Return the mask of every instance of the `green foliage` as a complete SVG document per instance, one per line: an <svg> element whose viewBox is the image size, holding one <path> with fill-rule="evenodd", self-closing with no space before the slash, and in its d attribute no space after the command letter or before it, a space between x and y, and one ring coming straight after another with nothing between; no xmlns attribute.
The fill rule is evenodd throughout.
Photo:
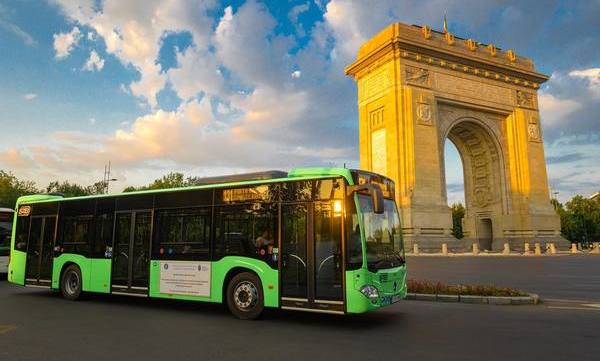
<svg viewBox="0 0 600 361"><path fill-rule="evenodd" d="M463 238L462 220L465 215L465 207L460 203L454 203L451 207L452 212L453 228L453 235L459 239Z"/></svg>
<svg viewBox="0 0 600 361"><path fill-rule="evenodd" d="M93 185L85 187L74 183L69 183L67 180L61 183L58 181L52 181L46 188L46 193L62 193L66 197L86 196L89 195L102 194L104 190L103 182L98 182Z"/></svg>
<svg viewBox="0 0 600 361"><path fill-rule="evenodd" d="M526 293L516 289L504 287L477 285L447 285L440 282L435 283L428 281L418 281L410 279L407 282L408 292L412 293L431 294L456 295L496 296L511 297L527 296Z"/></svg>
<svg viewBox="0 0 600 361"><path fill-rule="evenodd" d="M191 177L185 178L184 174L176 172L172 172L158 179L146 186L135 187L131 186L124 189L123 192L128 192L146 190L166 189L171 188L175 188L186 187L196 185L196 179Z"/></svg>
<svg viewBox="0 0 600 361"><path fill-rule="evenodd" d="M561 228L563 236L571 242L586 245L591 243L600 241L600 202L578 195L574 197L564 205L557 202L553 204L559 215L561 220Z"/></svg>
<svg viewBox="0 0 600 361"><path fill-rule="evenodd" d="M0 207L15 208L16 200L21 196L39 193L39 191L36 187L34 182L30 181L22 181L16 178L12 173L8 173L0 169Z"/></svg>

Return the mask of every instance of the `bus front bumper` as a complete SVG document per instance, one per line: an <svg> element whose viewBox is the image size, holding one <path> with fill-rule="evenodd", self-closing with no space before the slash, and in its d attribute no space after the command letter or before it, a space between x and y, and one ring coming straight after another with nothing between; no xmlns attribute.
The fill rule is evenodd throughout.
<svg viewBox="0 0 600 361"><path fill-rule="evenodd" d="M346 285L347 313L363 313L393 304L405 298L407 293L406 276L406 266L404 265L399 267L371 272L366 269L360 269L346 272ZM376 288L376 298L371 291L365 287Z"/></svg>

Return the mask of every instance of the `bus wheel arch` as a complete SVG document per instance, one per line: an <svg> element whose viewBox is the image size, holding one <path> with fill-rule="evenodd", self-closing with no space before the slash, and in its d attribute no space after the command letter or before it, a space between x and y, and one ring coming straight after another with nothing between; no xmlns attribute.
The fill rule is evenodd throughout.
<svg viewBox="0 0 600 361"><path fill-rule="evenodd" d="M63 298L74 301L75 300L80 299L83 293L83 278L81 268L77 263L73 262L65 262L61 269L59 283L60 281L59 288Z"/></svg>
<svg viewBox="0 0 600 361"><path fill-rule="evenodd" d="M223 290L223 299L233 315L239 318L248 320L255 319L261 314L264 308L264 290L261 278L255 271L244 267L234 267L226 274Z"/></svg>

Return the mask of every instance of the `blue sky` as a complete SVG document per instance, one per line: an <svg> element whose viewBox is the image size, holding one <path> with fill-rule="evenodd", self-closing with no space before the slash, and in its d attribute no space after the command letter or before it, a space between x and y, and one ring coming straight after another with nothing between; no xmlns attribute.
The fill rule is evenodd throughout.
<svg viewBox="0 0 600 361"><path fill-rule="evenodd" d="M552 76L539 93L550 184L563 200L577 193L590 194L600 189L600 34L600 2L592 1L522 1L435 0L431 1L245 1L221 2L210 0L103 0L0 0L0 157L0 168L43 185L54 179L90 184L101 178L104 163L111 159L117 181L114 190L146 183L168 171L177 171L199 176L269 168L288 168L307 165L357 165L357 120L355 83L343 75L343 68L353 60L359 45L393 21L441 27L442 16L447 13L450 30L459 36L496 44L534 59L539 70ZM462 199L462 176L458 154L447 144L447 176L450 202Z"/></svg>

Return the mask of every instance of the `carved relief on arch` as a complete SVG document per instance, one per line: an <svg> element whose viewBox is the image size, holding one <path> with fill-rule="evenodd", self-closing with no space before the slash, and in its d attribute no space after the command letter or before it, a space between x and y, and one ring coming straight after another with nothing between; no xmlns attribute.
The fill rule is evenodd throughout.
<svg viewBox="0 0 600 361"><path fill-rule="evenodd" d="M467 119L472 119L474 122L479 123L489 132L491 136L498 140L500 147L502 147L501 140L503 138L501 128L501 123L505 120L503 116L497 114L470 109L438 102L437 107L439 115L438 120L441 141L445 138L453 126Z"/></svg>

